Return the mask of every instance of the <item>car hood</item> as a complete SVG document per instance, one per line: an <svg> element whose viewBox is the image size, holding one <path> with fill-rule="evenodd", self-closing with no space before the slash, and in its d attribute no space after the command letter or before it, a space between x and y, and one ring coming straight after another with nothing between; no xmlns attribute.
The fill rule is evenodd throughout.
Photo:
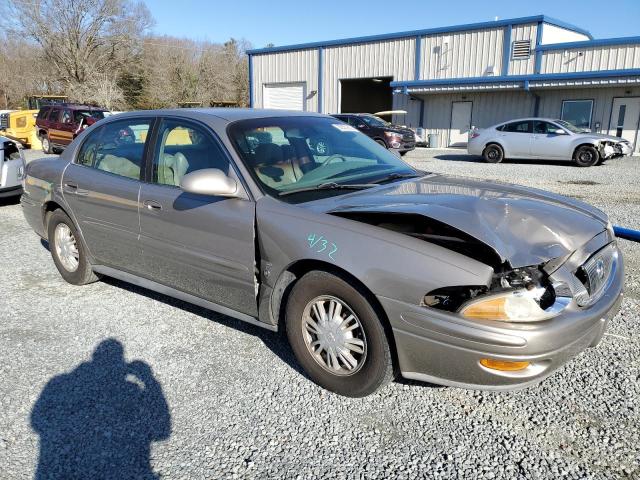
<svg viewBox="0 0 640 480"><path fill-rule="evenodd" d="M621 142L625 140L625 139L615 136L596 133L586 133L582 134L577 134L582 137L587 138L598 140L608 140L618 143L616 142Z"/></svg>
<svg viewBox="0 0 640 480"><path fill-rule="evenodd" d="M313 202L313 208L340 215L349 212L418 214L447 224L473 237L489 246L499 255L503 262L507 262L514 268L541 264L553 259L566 256L606 229L608 218L603 212L587 204L548 192L509 184L434 174L429 174L421 178L399 182Z"/></svg>

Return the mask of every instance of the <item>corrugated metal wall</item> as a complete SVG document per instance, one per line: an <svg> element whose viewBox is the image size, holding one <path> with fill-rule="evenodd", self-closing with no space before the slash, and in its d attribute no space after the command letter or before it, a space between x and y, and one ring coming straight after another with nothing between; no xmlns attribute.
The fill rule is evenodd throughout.
<svg viewBox="0 0 640 480"><path fill-rule="evenodd" d="M252 83L254 99L254 105L259 108L263 108L263 84L302 82L306 82L306 90L307 94L312 91L318 89L318 51L314 49L259 55L254 55L252 61L253 78ZM306 100L306 111L317 111L317 94Z"/></svg>
<svg viewBox="0 0 640 480"><path fill-rule="evenodd" d="M340 112L340 79L346 79L363 78L380 76L391 77L395 80L410 80L414 78L415 42L414 37L394 40L354 45L346 45L326 48L324 52L323 112L330 113Z"/></svg>
<svg viewBox="0 0 640 480"><path fill-rule="evenodd" d="M541 98L540 105L540 116L554 118L560 118L562 109L562 100L571 100L590 99L594 100L592 116L592 127L599 121L601 125L601 133L607 133L609 128L612 105L614 97L634 96L640 96L640 88L637 87L632 89L628 88L588 88L564 90L546 90L540 93Z"/></svg>
<svg viewBox="0 0 640 480"><path fill-rule="evenodd" d="M438 134L440 147L448 147L451 118L452 103L459 101L472 101L472 125L483 128L511 119L529 116L533 113L534 99L532 95L522 91L507 91L500 92L445 94L419 95L415 96L425 100L424 125L427 135L433 133ZM394 109L407 104L406 95L396 94L394 98ZM413 107L412 113L419 116L419 109L416 113L417 107ZM413 105L420 102L413 101Z"/></svg>
<svg viewBox="0 0 640 480"><path fill-rule="evenodd" d="M519 40L529 40L531 43L531 55L529 59L521 59L513 60L510 55L508 74L515 75L533 74L535 69L535 50L538 25L534 23L535 24L515 25L513 26L511 34L511 42Z"/></svg>
<svg viewBox="0 0 640 480"><path fill-rule="evenodd" d="M422 38L421 79L434 79L464 77L479 77L488 75L488 67L493 67L493 75L501 75L502 62L503 28L498 28L432 35Z"/></svg>
<svg viewBox="0 0 640 480"><path fill-rule="evenodd" d="M640 45L616 45L568 50L553 50L543 52L541 73L558 73L592 71L623 69L640 68Z"/></svg>

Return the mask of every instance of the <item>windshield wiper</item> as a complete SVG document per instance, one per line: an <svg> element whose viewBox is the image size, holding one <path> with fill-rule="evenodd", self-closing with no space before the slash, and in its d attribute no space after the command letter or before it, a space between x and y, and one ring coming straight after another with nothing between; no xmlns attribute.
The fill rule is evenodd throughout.
<svg viewBox="0 0 640 480"><path fill-rule="evenodd" d="M399 179L412 178L420 177L421 176L417 173L398 173L396 172L375 181L373 184L379 184L383 182L391 181Z"/></svg>
<svg viewBox="0 0 640 480"><path fill-rule="evenodd" d="M306 187L285 191L279 193L278 196L284 196L292 194L310 191L327 190L359 190L374 187L376 184L341 184L334 182L328 182L313 186Z"/></svg>

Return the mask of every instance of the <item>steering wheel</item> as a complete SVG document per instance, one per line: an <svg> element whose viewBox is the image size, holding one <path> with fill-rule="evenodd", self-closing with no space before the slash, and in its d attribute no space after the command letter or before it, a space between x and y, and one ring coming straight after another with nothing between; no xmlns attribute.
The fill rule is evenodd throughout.
<svg viewBox="0 0 640 480"><path fill-rule="evenodd" d="M344 162L346 162L347 161L345 157L344 157L340 154L334 154L330 156L322 163L321 167L322 166L325 166L332 162L333 160L340 159Z"/></svg>

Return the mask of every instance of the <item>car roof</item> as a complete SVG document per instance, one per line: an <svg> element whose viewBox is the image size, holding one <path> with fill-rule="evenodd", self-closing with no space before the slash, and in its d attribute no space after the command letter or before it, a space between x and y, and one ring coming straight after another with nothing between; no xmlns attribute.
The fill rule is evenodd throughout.
<svg viewBox="0 0 640 480"><path fill-rule="evenodd" d="M174 109L140 110L120 113L111 117L115 119L130 116L140 116L151 115L156 116L171 115L189 118L200 118L208 116L220 120L231 122L242 120L275 117L289 117L293 116L304 117L326 117L326 115L320 114L313 112L288 110L274 109L231 108L177 108Z"/></svg>
<svg viewBox="0 0 640 480"><path fill-rule="evenodd" d="M522 118L512 119L507 121L501 122L496 125L502 125L504 124L517 122L524 121L530 121L534 120L543 121L556 122L559 120L558 119L543 117L524 117L526 118Z"/></svg>

